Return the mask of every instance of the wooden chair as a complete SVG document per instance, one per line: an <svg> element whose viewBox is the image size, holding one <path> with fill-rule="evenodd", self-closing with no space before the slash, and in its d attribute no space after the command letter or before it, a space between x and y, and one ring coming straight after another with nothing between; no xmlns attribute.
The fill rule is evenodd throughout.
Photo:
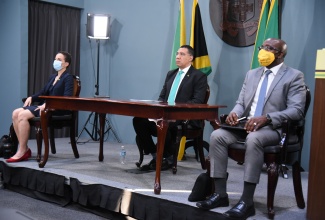
<svg viewBox="0 0 325 220"><path fill-rule="evenodd" d="M300 170L301 153L303 146L303 140L305 123L305 119L298 121L282 121L282 134L280 144L273 146L266 146L264 149L264 161L266 165L268 177L267 196L267 201L268 217L273 219L275 214L273 205L275 192L278 180L279 172L283 171L284 164L288 164L292 165L293 183L297 205L301 209L305 208L305 203L302 190ZM243 142L238 142L230 145L228 148L228 156L232 159L238 162L238 164L243 164L245 156L245 147ZM304 111L304 116L307 113L311 99L310 90L306 85L306 103ZM221 123L223 123L228 115L221 115L220 118ZM218 129L218 124L213 127Z"/></svg>
<svg viewBox="0 0 325 220"><path fill-rule="evenodd" d="M184 122L180 125L178 127L176 139L174 147L173 163L172 170L173 174L176 174L177 170L177 156L178 156L181 139L184 135L186 137L185 150L190 147L193 146L196 155L196 159L199 161L200 159L202 169L206 169L205 162L204 152L203 148L205 148L208 152L209 148L209 145L205 142L203 140L203 135L205 122L202 119L201 124L202 122L201 128L193 128L190 124L189 126L188 121L182 121ZM210 94L210 89L208 85L206 92L205 98L204 100L204 104L207 104Z"/></svg>
<svg viewBox="0 0 325 220"><path fill-rule="evenodd" d="M50 120L49 123L49 127L50 131L49 136L50 140L51 152L55 155L56 151L54 136L54 130L57 129L61 129L64 127L69 127L70 135L70 139L71 145L75 158L79 158L79 154L77 148L75 137L76 137L76 127L77 111L72 111L71 114L67 115L57 116L53 115ZM43 137L42 133L41 124L41 118L39 117L35 117L29 120L29 122L31 127L35 127L36 132L37 150L37 156L36 158L38 162L39 162L41 158L42 146ZM81 88L81 85L79 77L74 75L74 83L73 96L75 97L79 97L80 92ZM26 99L23 99L23 103L24 101Z"/></svg>

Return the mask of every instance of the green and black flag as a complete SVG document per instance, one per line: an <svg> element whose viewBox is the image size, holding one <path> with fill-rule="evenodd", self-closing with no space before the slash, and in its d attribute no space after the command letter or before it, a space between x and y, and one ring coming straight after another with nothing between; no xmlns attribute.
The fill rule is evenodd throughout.
<svg viewBox="0 0 325 220"><path fill-rule="evenodd" d="M207 48L205 38L201 17L200 10L198 3L198 0L193 0L192 15L191 31L190 42L190 46L194 47L195 55L195 59L193 63L193 66L197 69L201 70L204 73L208 75L210 74L212 70Z"/></svg>
<svg viewBox="0 0 325 220"><path fill-rule="evenodd" d="M258 47L262 45L265 40L269 38L279 38L279 16L278 9L279 5L278 0L264 0L260 14L258 29L256 36L255 44L254 48L253 57L252 55L251 69L253 69L259 67L260 65L258 61L258 55L259 51Z"/></svg>

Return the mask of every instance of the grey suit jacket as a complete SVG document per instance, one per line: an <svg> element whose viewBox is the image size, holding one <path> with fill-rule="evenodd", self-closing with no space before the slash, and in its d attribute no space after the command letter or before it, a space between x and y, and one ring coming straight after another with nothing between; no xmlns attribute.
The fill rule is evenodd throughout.
<svg viewBox="0 0 325 220"><path fill-rule="evenodd" d="M304 76L302 72L287 66L283 64L276 75L268 91L263 108L263 115L269 114L272 120L273 129L279 128L281 126L281 122L286 119L297 120L304 118L304 111L306 96L306 91L305 87ZM254 69L247 72L242 88L235 106L232 111L236 113L239 117L248 116L250 111L251 105L260 79L263 73L264 66Z"/></svg>

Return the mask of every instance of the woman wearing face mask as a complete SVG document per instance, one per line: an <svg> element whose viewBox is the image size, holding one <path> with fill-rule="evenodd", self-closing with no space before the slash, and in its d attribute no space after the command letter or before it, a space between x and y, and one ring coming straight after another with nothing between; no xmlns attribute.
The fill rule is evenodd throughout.
<svg viewBox="0 0 325 220"><path fill-rule="evenodd" d="M67 68L68 68L71 62L71 55L67 52L61 51L57 53L57 54L53 63L53 67L58 73L51 75L48 82L44 87L44 88L37 93L27 98L23 106L23 107L15 109L12 114L13 126L17 136L19 144L18 150L14 156L6 160L9 163L13 162L17 162L27 160L31 157L31 151L27 145L28 140L30 131L29 119L40 116L40 112L45 109L45 105L44 100L40 99L39 96L72 96L73 92L73 76L67 72ZM67 114L67 111L56 111L52 114L56 115L60 115ZM31 102L37 102L40 104L37 106L33 106Z"/></svg>

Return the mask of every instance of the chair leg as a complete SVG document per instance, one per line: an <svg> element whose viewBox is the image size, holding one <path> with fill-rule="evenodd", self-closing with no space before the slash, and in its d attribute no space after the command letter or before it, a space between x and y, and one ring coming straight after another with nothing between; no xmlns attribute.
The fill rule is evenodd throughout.
<svg viewBox="0 0 325 220"><path fill-rule="evenodd" d="M50 142L51 150L52 154L56 154L56 150L54 136L54 128L52 127L49 128L50 132Z"/></svg>
<svg viewBox="0 0 325 220"><path fill-rule="evenodd" d="M288 179L288 175L287 171L288 169L286 165L285 164L281 164L281 168L280 168L282 175L283 178Z"/></svg>
<svg viewBox="0 0 325 220"><path fill-rule="evenodd" d="M40 127L36 127L36 133L37 149L37 154L36 158L37 162L40 162L41 161L42 147L42 139L43 141L42 129Z"/></svg>
<svg viewBox="0 0 325 220"><path fill-rule="evenodd" d="M211 166L210 162L210 158L208 157L207 157L204 162L205 162L205 167L207 168L206 171L207 169L207 173L210 177L211 171L210 166ZM215 192L215 188L214 179L212 178L210 178L211 184L210 195L214 193ZM228 172L227 174L227 180L228 178Z"/></svg>
<svg viewBox="0 0 325 220"><path fill-rule="evenodd" d="M268 177L267 201L268 217L271 219L273 219L275 214L274 209L274 198L275 192L277 185L279 172L278 170L279 168L278 164L274 163L269 164L267 169Z"/></svg>
<svg viewBox="0 0 325 220"><path fill-rule="evenodd" d="M209 151L209 143L203 140L203 147L208 153Z"/></svg>
<svg viewBox="0 0 325 220"><path fill-rule="evenodd" d="M304 209L305 207L305 202L302 190L301 179L300 168L300 164L297 160L293 165L292 167L293 173L293 183L295 194L297 205L300 209Z"/></svg>
<svg viewBox="0 0 325 220"><path fill-rule="evenodd" d="M79 155L76 142L75 125L75 123L74 120L70 126L70 141L71 145L75 158L79 158Z"/></svg>
<svg viewBox="0 0 325 220"><path fill-rule="evenodd" d="M204 154L203 147L203 131L202 134L197 138L195 139L197 139L196 144L197 144L196 148L197 147L200 160L202 169L205 170L207 169L206 166Z"/></svg>
<svg viewBox="0 0 325 220"><path fill-rule="evenodd" d="M185 148L185 152L189 147L193 147L193 148L195 155L195 159L199 162L198 150L195 143L195 140L187 140L186 143Z"/></svg>
<svg viewBox="0 0 325 220"><path fill-rule="evenodd" d="M174 141L174 145L173 149L174 147L173 162L172 170L173 174L176 174L177 172L177 162L178 158L177 160L179 149L180 144L180 140L177 136L175 143Z"/></svg>
<svg viewBox="0 0 325 220"><path fill-rule="evenodd" d="M196 162L200 162L200 159L198 149L198 147L195 143L193 146L195 154L195 159L198 161Z"/></svg>
<svg viewBox="0 0 325 220"><path fill-rule="evenodd" d="M144 155L142 147L138 144L138 138L136 135L136 142L139 152L140 157L138 162L135 163L137 167L140 167L143 161Z"/></svg>

